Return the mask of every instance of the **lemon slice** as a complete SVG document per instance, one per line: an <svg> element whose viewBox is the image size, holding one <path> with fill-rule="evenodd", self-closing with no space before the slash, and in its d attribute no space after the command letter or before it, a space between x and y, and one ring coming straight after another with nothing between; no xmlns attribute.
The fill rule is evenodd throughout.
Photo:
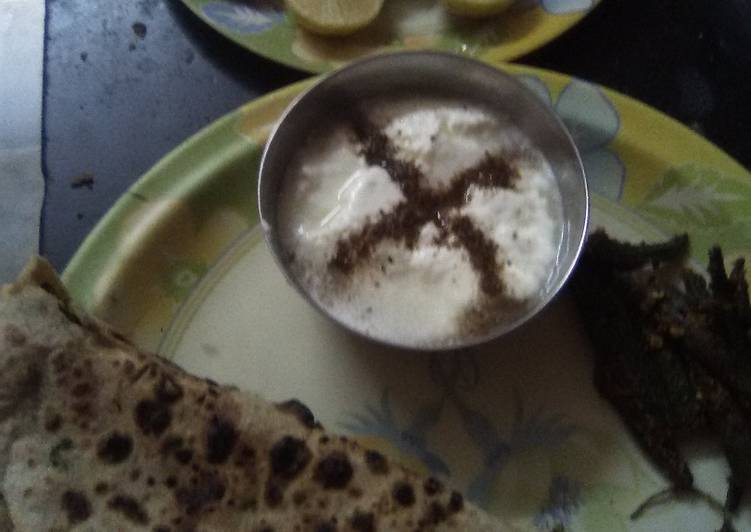
<svg viewBox="0 0 751 532"><path fill-rule="evenodd" d="M449 12L454 14L463 16L480 17L490 16L498 14L504 11L514 3L514 0L443 0Z"/></svg>
<svg viewBox="0 0 751 532"><path fill-rule="evenodd" d="M352 33L364 27L374 20L381 10L384 0L286 0L288 9L293 13L298 24L304 28L314 33L324 35L343 35Z"/></svg>

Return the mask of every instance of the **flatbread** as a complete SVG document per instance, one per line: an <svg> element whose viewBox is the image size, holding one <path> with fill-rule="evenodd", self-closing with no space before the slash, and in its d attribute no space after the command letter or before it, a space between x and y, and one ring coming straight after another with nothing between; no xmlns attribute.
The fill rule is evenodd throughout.
<svg viewBox="0 0 751 532"><path fill-rule="evenodd" d="M308 531L502 531L510 528L478 509L438 481L413 474L377 452L365 450L353 440L324 431L307 408L296 400L274 405L257 396L189 375L158 355L141 352L107 326L77 311L48 262L35 258L15 285L3 287L0 299L0 529L20 532L75 531L225 532L234 530L251 532Z"/></svg>

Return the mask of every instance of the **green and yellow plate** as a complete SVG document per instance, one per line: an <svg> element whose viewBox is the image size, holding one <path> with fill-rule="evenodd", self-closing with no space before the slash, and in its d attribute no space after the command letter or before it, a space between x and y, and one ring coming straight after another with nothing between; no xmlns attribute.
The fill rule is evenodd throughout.
<svg viewBox="0 0 751 532"><path fill-rule="evenodd" d="M281 0L183 0L186 6L215 30L245 48L269 59L309 72L324 72L364 55L385 51L432 49L466 54L490 61L508 61L529 52L547 43L575 24L597 5L600 0L517 0L509 11L499 16L477 22L467 21L449 16L438 0L387 0L383 12L371 26L349 37L325 38L314 36L302 30L288 17Z"/></svg>
<svg viewBox="0 0 751 532"><path fill-rule="evenodd" d="M570 299L565 294L536 320L500 342L443 356L393 351L350 336L313 311L284 280L263 243L256 210L256 174L265 138L284 107L311 82L301 83L253 101L203 130L163 159L119 200L84 243L63 275L67 286L85 307L133 337L143 347L156 350L192 372L259 392L276 401L294 396L309 404L328 428L351 433L421 470L448 477L478 503L527 530L547 531L561 525L574 532L674 530L704 532L720 529L721 517L708 504L676 502L656 507L634 522L629 515L642 501L667 485L634 444L615 413L598 396L591 383L592 353ZM593 227L603 226L620 238L654 240L679 231L690 232L696 264L706 264L705 250L716 241L725 247L729 261L739 254L751 255L751 174L721 151L672 119L615 92L563 75L517 66L503 66L532 88L567 124L582 154L593 193ZM727 469L718 452L690 452L698 486L719 500L724 500ZM751 530L751 513L747 510L737 518L738 529Z"/></svg>

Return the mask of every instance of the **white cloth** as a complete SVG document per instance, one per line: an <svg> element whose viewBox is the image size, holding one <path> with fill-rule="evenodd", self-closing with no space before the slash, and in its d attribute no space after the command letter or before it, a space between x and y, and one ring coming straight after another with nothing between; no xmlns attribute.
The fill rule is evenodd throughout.
<svg viewBox="0 0 751 532"><path fill-rule="evenodd" d="M45 0L0 0L0 283L12 280L32 253L38 253L41 209L44 193L44 180L41 169L41 138Z"/></svg>

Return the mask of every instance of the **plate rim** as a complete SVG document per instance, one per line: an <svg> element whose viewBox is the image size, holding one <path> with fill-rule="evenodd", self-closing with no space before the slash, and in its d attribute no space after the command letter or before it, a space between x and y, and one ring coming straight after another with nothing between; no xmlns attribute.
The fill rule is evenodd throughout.
<svg viewBox="0 0 751 532"><path fill-rule="evenodd" d="M67 285L71 278L93 275L100 279L106 268L98 271L90 266L100 260L96 255L107 232L122 222L134 204L130 198L131 193L144 189L153 183L163 181L188 196L205 182L210 175L197 176L193 174L181 175L176 179L163 171L186 155L192 148L214 138L217 133L224 135L228 131L234 134L226 149L260 149L260 145L237 131L238 120L252 116L254 111L283 98L292 98L315 80L309 79L283 88L246 103L203 128L180 144L158 161L155 165L133 184L97 224L73 256L62 276ZM730 162L738 166L743 175L749 174L747 170L723 150L678 121L642 102L613 90L594 84L608 96L619 110L627 107L639 114L642 120L659 120L665 122L665 126L680 132L681 136L688 135L720 154ZM523 74L536 76L548 84L564 85L579 79L568 75L537 68L518 65L497 65L516 75ZM190 302L194 295L193 290L175 309L172 322L182 314L184 304ZM624 210L643 221L647 222L626 205L602 200ZM213 269L235 245L231 243L212 263ZM114 254L115 265L120 261L133 261L133 256ZM218 154L214 161L214 166L223 167L227 162ZM82 301L79 294L72 290L75 299ZM206 283L202 280L193 289L198 289ZM593 201L600 201L601 197L593 195ZM166 218L157 218L157 224ZM257 225L249 230L258 229ZM243 238L244 232L237 237Z"/></svg>

